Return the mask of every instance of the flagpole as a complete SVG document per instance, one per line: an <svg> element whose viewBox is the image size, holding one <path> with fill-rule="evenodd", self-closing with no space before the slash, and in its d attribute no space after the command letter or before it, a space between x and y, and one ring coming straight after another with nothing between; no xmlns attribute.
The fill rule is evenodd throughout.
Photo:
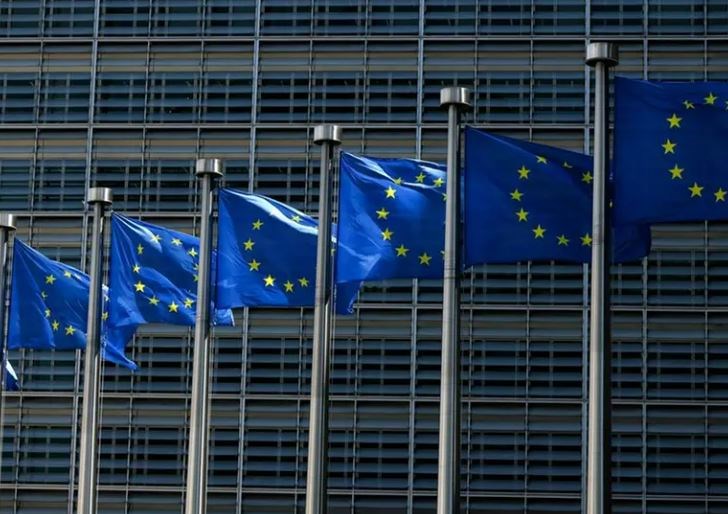
<svg viewBox="0 0 728 514"><path fill-rule="evenodd" d="M87 203L93 210L93 222L91 238L90 285L84 367L84 381L79 466L79 476L77 506L76 514L92 514L96 512L98 413L100 373L100 333L102 310L102 264L103 266L105 211L112 203L112 189L97 187L88 189Z"/></svg>
<svg viewBox="0 0 728 514"><path fill-rule="evenodd" d="M5 406L5 400L7 384L7 350L5 324L6 314L7 271L8 253L9 243L11 234L16 230L15 223L15 218L13 214L5 213L0 213L0 352L2 356L0 364L2 368L0 371L0 479L2 472L2 462L4 431L3 425Z"/></svg>
<svg viewBox="0 0 728 514"><path fill-rule="evenodd" d="M313 142L321 146L319 198L319 228L317 244L316 277L310 403L305 510L305 514L325 514L327 510L327 456L328 434L328 389L331 337L331 325L333 304L331 290L332 267L331 246L331 170L335 146L341 143L341 128L336 125L319 125L314 128Z"/></svg>
<svg viewBox="0 0 728 514"><path fill-rule="evenodd" d="M208 396L210 339L210 275L212 248L213 189L215 180L223 177L223 162L219 159L198 159L196 163L196 174L200 181L200 249L199 254L197 300L195 320L190 421L185 506L185 514L204 514L206 510L206 494L209 427L209 400Z"/></svg>
<svg viewBox="0 0 728 514"><path fill-rule="evenodd" d="M460 329L459 325L461 256L460 185L459 141L460 137L460 113L471 105L471 93L469 89L460 87L449 87L440 90L440 106L448 108L447 180L446 199L444 257L442 346L441 355L441 378L437 499L437 514L459 514L460 479L460 431L461 427L460 404Z"/></svg>
<svg viewBox="0 0 728 514"><path fill-rule="evenodd" d="M595 69L593 169L593 198L590 325L589 364L588 437L586 514L609 514L611 510L610 500L611 496L610 472L611 450L611 354L609 302L610 226L606 212L608 206L609 144L608 134L609 126L608 105L609 83L609 68L618 64L616 45L608 43L589 43L585 63Z"/></svg>

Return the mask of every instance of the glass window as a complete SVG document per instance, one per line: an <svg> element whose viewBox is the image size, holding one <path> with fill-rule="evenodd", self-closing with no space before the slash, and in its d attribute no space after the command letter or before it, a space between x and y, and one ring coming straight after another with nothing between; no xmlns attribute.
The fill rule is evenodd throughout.
<svg viewBox="0 0 728 514"><path fill-rule="evenodd" d="M49 36L83 36L93 34L94 6L94 0L45 0L43 21L44 25L44 35Z"/></svg>
<svg viewBox="0 0 728 514"><path fill-rule="evenodd" d="M101 0L100 9L100 16L99 31L101 35L143 36L148 34L149 30L150 13L151 7L149 0Z"/></svg>

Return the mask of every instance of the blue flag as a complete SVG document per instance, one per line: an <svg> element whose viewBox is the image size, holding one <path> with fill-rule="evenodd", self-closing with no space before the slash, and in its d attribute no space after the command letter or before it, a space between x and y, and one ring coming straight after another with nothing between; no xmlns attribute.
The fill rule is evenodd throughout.
<svg viewBox="0 0 728 514"><path fill-rule="evenodd" d="M313 306L316 274L316 251L318 235L318 221L287 205L264 196L223 188L219 191L218 278L216 289L216 302L221 307L283 306L296 307ZM358 291L359 283L353 283L336 289L337 312L348 313Z"/></svg>
<svg viewBox="0 0 728 514"><path fill-rule="evenodd" d="M10 363L6 361L5 390L10 391L17 391L20 389L18 377L13 367Z"/></svg>
<svg viewBox="0 0 728 514"><path fill-rule="evenodd" d="M635 80L618 77L616 81L615 154L614 161L615 223L620 225L657 222L728 219L728 182L723 171L728 158L728 83L666 83Z"/></svg>
<svg viewBox="0 0 728 514"><path fill-rule="evenodd" d="M345 153L341 153L339 226L338 233L340 251L337 255L336 282L343 282L405 278L439 278L443 276L443 259L446 175L446 167L438 164L410 159L378 159Z"/></svg>
<svg viewBox="0 0 728 514"><path fill-rule="evenodd" d="M38 349L73 350L85 348L89 297L89 276L77 269L50 259L15 238L13 262L8 337L8 347L12 349L25 348ZM107 315L104 309L102 316L104 323L102 327L102 355L107 360L134 370L137 366L124 355L126 336L123 332L108 328L105 322Z"/></svg>
<svg viewBox="0 0 728 514"><path fill-rule="evenodd" d="M529 260L558 260L572 262L590 262L592 237L592 157L583 154L495 135L469 127L465 131L464 222L465 265L515 262ZM613 256L616 263L641 258L649 253L650 240L648 227L625 227L614 232Z"/></svg>
<svg viewBox="0 0 728 514"><path fill-rule="evenodd" d="M132 220L116 213L112 217L112 235L110 261L110 291L109 324L118 328L150 323L164 323L176 325L194 326L196 310L199 249L199 239L189 235L137 220ZM213 323L221 325L232 325L232 313L228 310L214 310Z"/></svg>

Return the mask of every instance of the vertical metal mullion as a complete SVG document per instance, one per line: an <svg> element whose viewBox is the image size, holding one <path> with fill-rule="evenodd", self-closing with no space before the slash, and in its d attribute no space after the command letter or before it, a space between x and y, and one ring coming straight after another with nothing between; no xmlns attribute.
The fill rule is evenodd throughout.
<svg viewBox="0 0 728 514"><path fill-rule="evenodd" d="M419 0L419 20L417 44L417 81L418 85L417 90L416 130L416 158L421 160L422 150L422 131L424 95L424 35L425 5L425 0Z"/></svg>
<svg viewBox="0 0 728 514"><path fill-rule="evenodd" d="M144 185L146 173L147 161L148 142L147 138L148 134L147 129L148 105L149 101L149 85L151 62L151 42L147 41L146 46L145 72L144 93L144 98L142 138L142 155L140 172L139 195L139 212L141 213L144 208L146 189ZM151 15L151 4L150 6L150 17Z"/></svg>

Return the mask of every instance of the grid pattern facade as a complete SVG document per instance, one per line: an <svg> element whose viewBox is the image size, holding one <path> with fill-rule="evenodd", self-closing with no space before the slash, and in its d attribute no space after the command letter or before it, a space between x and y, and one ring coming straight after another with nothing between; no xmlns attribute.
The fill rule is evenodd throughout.
<svg viewBox="0 0 728 514"><path fill-rule="evenodd" d="M84 268L89 219L82 206L85 188L97 184L115 188L115 210L195 234L196 185L191 166L197 157L219 157L226 161L225 185L264 193L313 214L317 204L317 148L311 144L312 125L325 121L344 125L344 150L382 156L445 160L446 117L438 104L440 87L456 84L473 88L474 106L466 121L509 135L581 151L590 150L590 74L582 63L587 39L620 40L620 74L657 79L696 80L728 78L728 3L717 0L0 0L0 210L19 213L18 236L53 257ZM650 258L613 269L613 462L615 514L728 513L728 224L695 223L656 227ZM463 513L580 513L585 482L588 273L582 265L522 263L475 268L465 274L462 319L463 418L462 461ZM329 513L432 514L435 510L441 311L441 283L421 280L367 284L354 316L337 319L331 383ZM312 321L310 309L253 309L236 312L237 327L216 329L214 336L208 513L285 513L303 512ZM100 452L100 513L181 513L184 487L192 348L188 329L152 325L140 331L129 351L142 368L135 375L113 366L104 366ZM78 444L83 362L80 354L24 351L9 354L22 378L23 391L7 395L0 486L0 514L72 513Z"/></svg>

